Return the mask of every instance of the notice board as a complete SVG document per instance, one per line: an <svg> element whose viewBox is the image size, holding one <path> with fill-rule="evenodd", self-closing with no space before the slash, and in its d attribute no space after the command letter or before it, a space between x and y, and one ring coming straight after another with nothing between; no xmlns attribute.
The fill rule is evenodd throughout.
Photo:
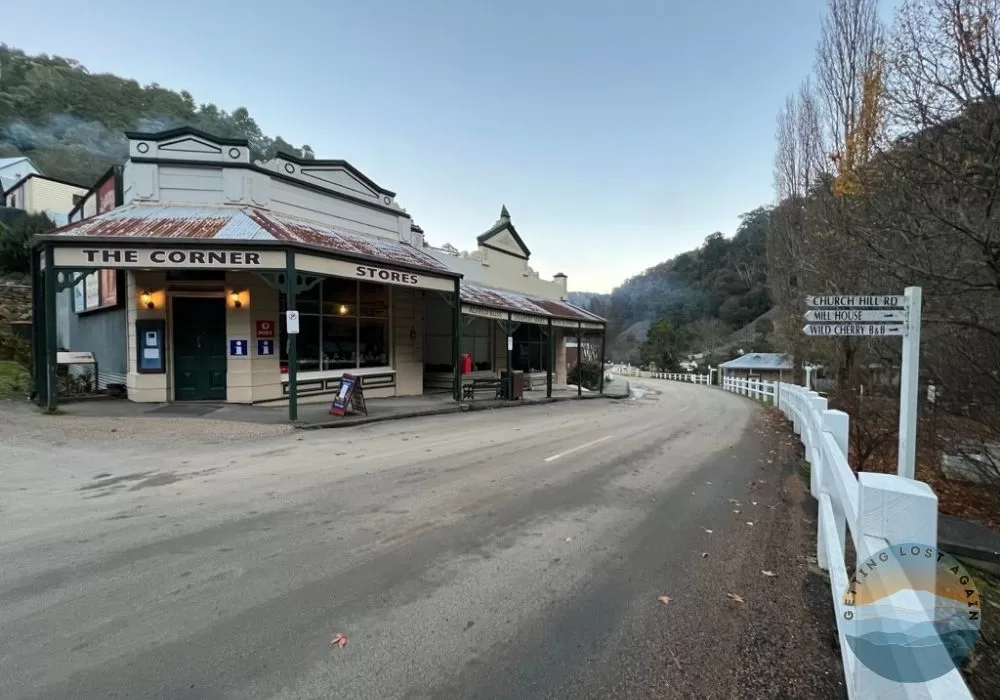
<svg viewBox="0 0 1000 700"><path fill-rule="evenodd" d="M349 412L354 413L362 413L367 415L367 411L360 381L356 375L344 374L341 379L340 388L330 407L329 414L343 416Z"/></svg>

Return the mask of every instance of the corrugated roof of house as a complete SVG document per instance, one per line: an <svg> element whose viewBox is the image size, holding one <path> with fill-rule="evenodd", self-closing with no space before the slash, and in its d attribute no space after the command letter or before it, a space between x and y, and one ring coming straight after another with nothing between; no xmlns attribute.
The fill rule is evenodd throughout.
<svg viewBox="0 0 1000 700"><path fill-rule="evenodd" d="M139 203L132 203L69 225L47 235L57 238L136 238L160 240L193 239L281 241L300 244L337 253L363 257L458 276L451 269L428 254L403 242L330 225L311 222L253 207Z"/></svg>
<svg viewBox="0 0 1000 700"><path fill-rule="evenodd" d="M794 367L790 357L781 353L749 353L720 365L723 369L771 370L790 370Z"/></svg>
<svg viewBox="0 0 1000 700"><path fill-rule="evenodd" d="M0 168L4 168L17 163L21 161L28 161L28 158L24 156L20 156L16 157L12 157L0 158Z"/></svg>

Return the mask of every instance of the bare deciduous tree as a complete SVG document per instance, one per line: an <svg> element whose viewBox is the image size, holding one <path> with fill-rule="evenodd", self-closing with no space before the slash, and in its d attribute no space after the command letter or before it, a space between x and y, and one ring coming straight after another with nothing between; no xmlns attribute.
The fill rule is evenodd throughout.
<svg viewBox="0 0 1000 700"><path fill-rule="evenodd" d="M821 38L817 51L816 73L823 102L832 156L840 161L840 167L850 169L856 166L856 159L862 156L852 149L851 145L857 133L865 107L865 84L877 70L882 42L883 30L878 17L878 0L828 0L827 12L823 20Z"/></svg>

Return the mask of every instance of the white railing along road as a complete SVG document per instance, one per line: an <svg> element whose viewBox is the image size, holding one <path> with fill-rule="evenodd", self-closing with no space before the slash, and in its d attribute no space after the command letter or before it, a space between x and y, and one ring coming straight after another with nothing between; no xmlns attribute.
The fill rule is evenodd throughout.
<svg viewBox="0 0 1000 700"><path fill-rule="evenodd" d="M820 568L828 571L848 694L850 700L971 700L972 696L957 668L928 682L908 683L893 682L877 675L858 660L848 643L845 629L846 595L849 581L845 551L846 537L850 535L859 562L863 562L892 544L916 543L937 548L938 498L926 483L894 475L863 473L856 477L848 462L849 416L842 411L829 409L825 398L807 388L787 383L723 376L721 388L777 407L791 421L794 432L800 437L810 469L810 492L818 502L817 561ZM668 379L710 384L709 375L644 372L628 366L616 366L611 372L627 376ZM914 593L914 608L921 607Z"/></svg>
<svg viewBox="0 0 1000 700"><path fill-rule="evenodd" d="M680 373L652 372L629 366L614 366L611 370L612 373L620 376L646 378L672 380L707 385L711 384L711 377L713 370L708 374Z"/></svg>

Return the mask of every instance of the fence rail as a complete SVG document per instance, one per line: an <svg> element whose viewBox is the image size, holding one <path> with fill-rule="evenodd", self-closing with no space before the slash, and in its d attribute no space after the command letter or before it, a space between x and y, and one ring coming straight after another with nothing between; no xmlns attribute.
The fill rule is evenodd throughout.
<svg viewBox="0 0 1000 700"><path fill-rule="evenodd" d="M777 396L778 386L777 382L772 382L749 378L737 378L726 376L723 379L722 388L728 391L748 396L757 400L773 404L777 404Z"/></svg>
<svg viewBox="0 0 1000 700"><path fill-rule="evenodd" d="M820 568L828 571L848 694L852 700L892 699L963 700L973 698L957 668L932 681L906 684L891 681L877 675L858 660L848 643L845 626L848 605L845 601L849 578L845 553L846 538L849 534L859 563L878 555L879 551L893 544L915 543L937 548L938 499L926 483L894 475L863 473L856 477L848 462L849 415L841 411L828 409L827 399L806 388L786 383L726 378L723 382L724 389L762 400L771 400L791 422L794 432L800 437L810 469L810 493L818 500L817 561ZM923 609L919 599L913 594L913 609ZM936 566L936 560L928 560L931 567ZM926 621L934 621L931 613Z"/></svg>
<svg viewBox="0 0 1000 700"><path fill-rule="evenodd" d="M859 563L876 556L880 550L892 545L914 543L937 548L938 503L936 495L926 483L894 475L866 473L855 476L848 462L849 415L841 411L829 409L827 399L804 387L781 382L723 377L721 389L774 405L785 415L802 444L809 467L810 493L818 502L817 545L817 564L828 572L848 695L851 700L969 700L973 698L957 668L928 682L899 683L880 677L859 661L848 642L845 616L849 604L845 601L849 580L846 543L849 535ZM914 592L910 607L919 611L923 606ZM659 378L655 372L626 375ZM931 558L927 566L936 567L936 559ZM933 622L933 612L924 621Z"/></svg>
<svg viewBox="0 0 1000 700"><path fill-rule="evenodd" d="M661 379L707 385L711 384L711 374L677 373L652 372L629 366L616 366L611 369L613 374L630 377Z"/></svg>

